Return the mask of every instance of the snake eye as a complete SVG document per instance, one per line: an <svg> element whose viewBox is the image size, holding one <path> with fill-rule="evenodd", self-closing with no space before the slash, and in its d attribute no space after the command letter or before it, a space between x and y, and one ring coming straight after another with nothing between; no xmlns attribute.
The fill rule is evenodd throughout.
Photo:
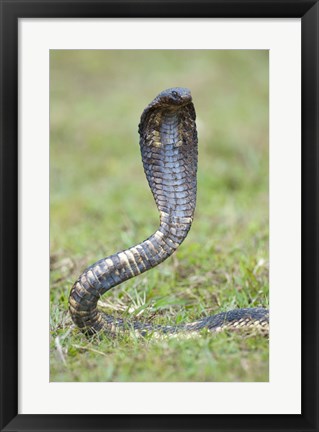
<svg viewBox="0 0 319 432"><path fill-rule="evenodd" d="M172 91L172 95L175 97L179 96L177 95L179 94L175 91Z"/></svg>

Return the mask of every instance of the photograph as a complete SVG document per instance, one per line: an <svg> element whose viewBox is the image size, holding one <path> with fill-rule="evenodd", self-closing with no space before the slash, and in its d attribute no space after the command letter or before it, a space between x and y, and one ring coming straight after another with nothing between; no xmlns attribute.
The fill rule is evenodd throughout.
<svg viewBox="0 0 319 432"><path fill-rule="evenodd" d="M269 382L269 181L269 51L265 49L229 50L102 50L50 49L50 382Z"/></svg>
<svg viewBox="0 0 319 432"><path fill-rule="evenodd" d="M2 157L1 218L2 222L0 359L0 431L204 431L318 432L318 418L318 313L318 138L319 0L247 1L152 1L74 0L4 1L1 9L1 143Z"/></svg>

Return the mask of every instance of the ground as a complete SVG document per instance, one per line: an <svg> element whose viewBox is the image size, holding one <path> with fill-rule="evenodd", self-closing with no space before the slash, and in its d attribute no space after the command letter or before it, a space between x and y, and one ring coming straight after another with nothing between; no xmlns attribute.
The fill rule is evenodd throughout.
<svg viewBox="0 0 319 432"><path fill-rule="evenodd" d="M144 175L139 152L137 127L142 110L163 89L176 86L189 87L192 92L197 115L199 142L198 196L194 222L188 237L173 256L156 268L113 289L102 300L106 312L121 316L168 324L185 322L233 308L268 306L268 51L148 51L50 51L50 236L51 272L50 295L51 381L268 381L268 340L264 336L223 333L213 336L203 332L199 338L158 340L127 335L114 339L102 335L89 339L80 333L73 325L67 310L69 291L74 281L85 267L99 259L140 242L157 229L159 217Z"/></svg>

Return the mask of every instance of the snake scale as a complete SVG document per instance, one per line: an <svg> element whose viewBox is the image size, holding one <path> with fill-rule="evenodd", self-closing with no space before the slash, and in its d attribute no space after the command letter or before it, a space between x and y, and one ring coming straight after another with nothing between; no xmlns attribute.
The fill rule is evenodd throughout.
<svg viewBox="0 0 319 432"><path fill-rule="evenodd" d="M188 89L176 87L163 91L146 107L142 114L139 126L140 148L145 174L160 214L160 223L157 231L141 243L100 260L89 267L82 273L72 287L69 298L69 310L74 323L87 335L102 331L115 335L119 330L132 329L143 335L154 332L162 334L193 333L205 328L214 333L226 328L231 329L255 327L263 329L267 334L269 325L269 314L267 309L261 308L236 309L200 319L195 322L169 326L155 325L137 321L127 322L104 313L97 308L98 301L105 292L127 280L140 274L156 266L171 256L187 236L192 223L196 204L198 144L196 125L196 116L191 94Z"/></svg>

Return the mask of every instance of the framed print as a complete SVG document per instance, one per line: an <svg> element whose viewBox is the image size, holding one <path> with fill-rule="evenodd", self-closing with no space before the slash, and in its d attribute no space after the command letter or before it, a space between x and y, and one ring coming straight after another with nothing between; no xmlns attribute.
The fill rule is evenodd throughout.
<svg viewBox="0 0 319 432"><path fill-rule="evenodd" d="M2 2L2 149L1 360L1 430L301 430L318 430L317 395L317 223L318 53L318 2L255 2L69 2Z"/></svg>

